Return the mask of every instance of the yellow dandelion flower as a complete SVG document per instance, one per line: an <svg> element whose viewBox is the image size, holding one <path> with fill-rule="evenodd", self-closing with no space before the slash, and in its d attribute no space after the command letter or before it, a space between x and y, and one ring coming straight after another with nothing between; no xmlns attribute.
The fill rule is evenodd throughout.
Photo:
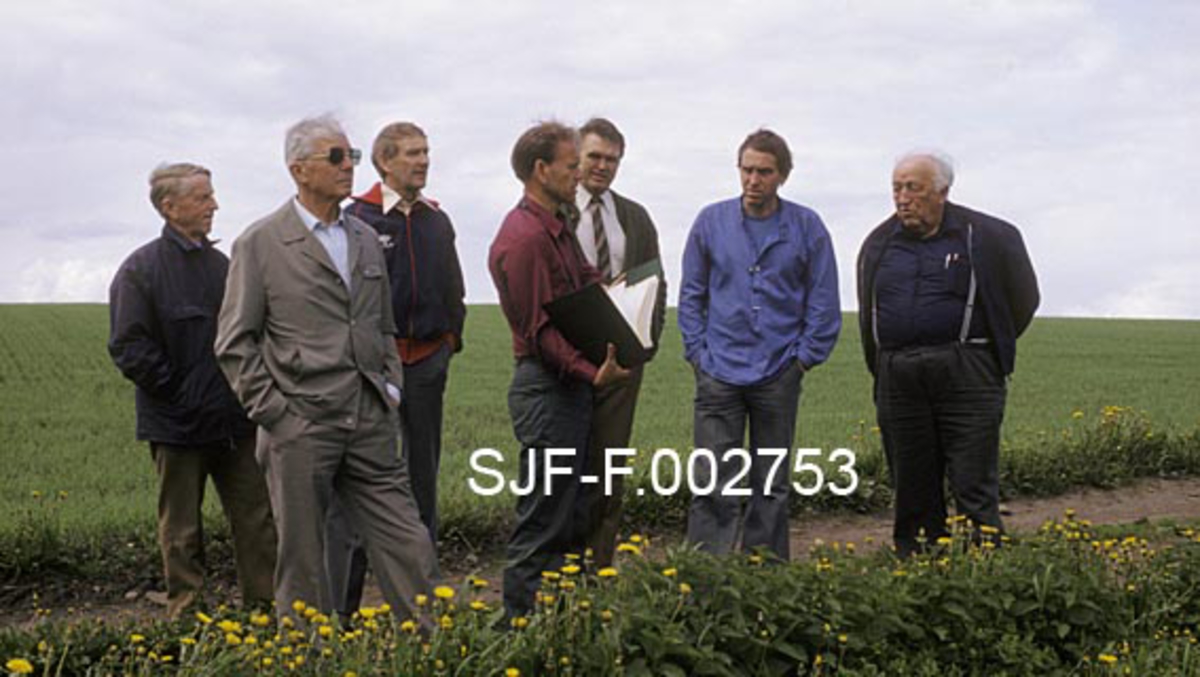
<svg viewBox="0 0 1200 677"><path fill-rule="evenodd" d="M318 629L318 633L321 637L326 638L330 638L333 634L333 628L328 625L321 625Z"/></svg>
<svg viewBox="0 0 1200 677"><path fill-rule="evenodd" d="M663 570L662 573L664 576L669 578L677 576L678 572L676 568L672 567Z"/></svg>
<svg viewBox="0 0 1200 677"><path fill-rule="evenodd" d="M948 546L953 543L953 539L947 536L943 536L938 538L936 542L939 545L944 546Z"/></svg>
<svg viewBox="0 0 1200 677"><path fill-rule="evenodd" d="M578 574L581 570L580 566L573 564L569 564L561 568L562 573L569 575L573 575Z"/></svg>
<svg viewBox="0 0 1200 677"><path fill-rule="evenodd" d="M292 605L292 609L297 613L302 613L307 607L306 603L300 600L295 600Z"/></svg>
<svg viewBox="0 0 1200 677"><path fill-rule="evenodd" d="M488 607L486 603L480 600L471 601L470 608L475 611L487 611Z"/></svg>
<svg viewBox="0 0 1200 677"><path fill-rule="evenodd" d="M1076 409L1072 411L1071 416L1074 419L1080 419L1084 418L1084 413L1081 409Z"/></svg>
<svg viewBox="0 0 1200 677"><path fill-rule="evenodd" d="M451 588L447 586L439 586L434 589L434 594L438 599L447 600L453 599L455 595L455 591Z"/></svg>
<svg viewBox="0 0 1200 677"><path fill-rule="evenodd" d="M690 594L692 591L692 587L688 583L684 582L679 584L679 590L681 594L686 595Z"/></svg>
<svg viewBox="0 0 1200 677"><path fill-rule="evenodd" d="M174 660L174 656L168 654L161 656L160 661L163 663L169 663Z"/></svg>
<svg viewBox="0 0 1200 677"><path fill-rule="evenodd" d="M584 599L586 600L581 600L578 604L578 608L582 611L586 611L590 610L591 606L591 601Z"/></svg>
<svg viewBox="0 0 1200 677"><path fill-rule="evenodd" d="M638 544L642 543L644 539L641 535L637 534L632 534L629 538L629 542L634 544Z"/></svg>
<svg viewBox="0 0 1200 677"><path fill-rule="evenodd" d="M417 627L416 623L412 620L406 620L400 624L400 630L405 633L412 634L416 632Z"/></svg>
<svg viewBox="0 0 1200 677"><path fill-rule="evenodd" d="M544 580L551 581L555 581L561 578L561 574L556 571L543 571L541 575Z"/></svg>
<svg viewBox="0 0 1200 677"><path fill-rule="evenodd" d="M512 619L511 624L515 629L523 629L527 627L529 623L528 618L521 616Z"/></svg>
<svg viewBox="0 0 1200 677"><path fill-rule="evenodd" d="M205 625L209 625L214 621L211 617L206 614L202 612L196 612L195 616L199 622Z"/></svg>
<svg viewBox="0 0 1200 677"><path fill-rule="evenodd" d="M6 662L5 667L9 673L21 675L24 674L31 674L34 672L34 668L30 661L22 658L15 658Z"/></svg>
<svg viewBox="0 0 1200 677"><path fill-rule="evenodd" d="M257 645L257 639L252 635L248 635L243 639L243 643L249 645Z"/></svg>
<svg viewBox="0 0 1200 677"><path fill-rule="evenodd" d="M610 610L606 609L601 611L600 617L603 622L607 622L611 621L613 617L613 613Z"/></svg>
<svg viewBox="0 0 1200 677"><path fill-rule="evenodd" d="M228 633L240 633L242 629L240 623L229 620L223 620L218 623L218 628L222 631Z"/></svg>
<svg viewBox="0 0 1200 677"><path fill-rule="evenodd" d="M389 604L385 602L380 605L376 610L381 614L389 614L392 609Z"/></svg>
<svg viewBox="0 0 1200 677"><path fill-rule="evenodd" d="M759 565L763 563L763 559L761 555L753 554L749 556L748 561L753 565Z"/></svg>
<svg viewBox="0 0 1200 677"><path fill-rule="evenodd" d="M619 574L616 568L610 567L604 567L597 572L597 575L602 578L610 578L615 577Z"/></svg>
<svg viewBox="0 0 1200 677"><path fill-rule="evenodd" d="M235 646L242 644L242 640L238 635L231 633L227 633L225 636L225 640L228 645Z"/></svg>
<svg viewBox="0 0 1200 677"><path fill-rule="evenodd" d="M191 637L185 637L180 640L181 644L188 646L193 646L197 644L197 640Z"/></svg>
<svg viewBox="0 0 1200 677"><path fill-rule="evenodd" d="M487 580L480 578L473 578L471 581L471 585L475 588L480 589L488 587L489 583Z"/></svg>
<svg viewBox="0 0 1200 677"><path fill-rule="evenodd" d="M839 643L843 644L847 643L848 639L848 636L844 634L840 634L836 637Z"/></svg>
<svg viewBox="0 0 1200 677"><path fill-rule="evenodd" d="M519 669L515 667L510 667L505 670L505 677L520 677L521 673Z"/></svg>
<svg viewBox="0 0 1200 677"><path fill-rule="evenodd" d="M577 553L566 553L564 556L567 561L575 562L581 560L581 555Z"/></svg>
<svg viewBox="0 0 1200 677"><path fill-rule="evenodd" d="M375 617L376 613L375 609L371 607L363 607L359 609L360 616L365 620L371 620Z"/></svg>
<svg viewBox="0 0 1200 677"><path fill-rule="evenodd" d="M448 630L452 629L454 625L453 619L448 615L443 615L439 620L439 624L443 629Z"/></svg>
<svg viewBox="0 0 1200 677"><path fill-rule="evenodd" d="M270 623L270 617L266 614L258 613L260 614L252 614L249 619L252 625L260 627L267 627Z"/></svg>
<svg viewBox="0 0 1200 677"><path fill-rule="evenodd" d="M989 525L980 525L980 531L981 533L990 535L999 533L999 528Z"/></svg>
<svg viewBox="0 0 1200 677"><path fill-rule="evenodd" d="M1098 660L1104 663L1111 664L1118 662L1117 656L1107 653L1103 653L1098 655Z"/></svg>
<svg viewBox="0 0 1200 677"><path fill-rule="evenodd" d="M131 643L136 644L143 642L146 638L140 634L131 634L130 639Z"/></svg>
<svg viewBox="0 0 1200 677"><path fill-rule="evenodd" d="M262 659L262 665L265 667L271 667L274 663L274 659L268 656Z"/></svg>

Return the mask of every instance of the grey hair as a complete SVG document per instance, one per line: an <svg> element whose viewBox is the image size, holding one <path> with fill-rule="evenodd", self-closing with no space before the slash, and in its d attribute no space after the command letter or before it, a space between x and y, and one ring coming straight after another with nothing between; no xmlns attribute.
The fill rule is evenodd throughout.
<svg viewBox="0 0 1200 677"><path fill-rule="evenodd" d="M940 191L947 190L953 185L954 177L954 161L950 155L942 151L934 149L919 149L907 152L898 158L894 166L897 167L911 160L926 160L930 162L934 169L935 188Z"/></svg>
<svg viewBox="0 0 1200 677"><path fill-rule="evenodd" d="M190 163L161 163L149 174L150 200L156 210L165 217L162 208L163 201L167 198L177 195L183 180L191 176L200 175L211 177L211 171L201 165Z"/></svg>
<svg viewBox="0 0 1200 677"><path fill-rule="evenodd" d="M302 159L313 152L313 144L316 139L334 136L346 136L345 132L340 123L330 112L319 116L304 119L291 126L287 131L285 141L285 162L289 166Z"/></svg>

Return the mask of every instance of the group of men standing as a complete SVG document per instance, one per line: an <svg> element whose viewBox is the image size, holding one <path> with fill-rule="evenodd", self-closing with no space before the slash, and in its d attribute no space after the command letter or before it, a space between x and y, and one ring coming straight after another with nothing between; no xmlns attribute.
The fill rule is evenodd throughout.
<svg viewBox="0 0 1200 677"><path fill-rule="evenodd" d="M137 385L138 438L149 442L160 480L159 530L171 616L198 601L204 576L200 507L207 477L212 476L231 526L243 600L289 610L296 599L344 615L358 608L368 561L389 604L413 615L415 598L437 579L437 491L443 397L450 358L463 347L464 287L451 221L437 203L423 195L429 168L428 137L413 123L391 123L378 134L370 155L381 180L344 207L360 157L335 119L327 116L302 120L287 131L284 154L297 194L240 235L228 260L208 238L216 205L208 169L188 164L162 166L151 175L151 200L166 222L161 236L128 257L111 285L111 354L119 369ZM625 138L612 122L596 117L577 130L554 122L537 124L519 136L510 160L524 194L504 219L488 252L488 267L511 331L515 368L507 399L515 436L524 450L521 482L534 488L517 499L517 521L507 546L503 601L510 617L529 613L544 571L560 568L568 554L589 551L597 568L611 564L621 517L620 476L611 493L579 480L604 475L606 449L628 448L645 364L621 365L612 345L599 365L589 360L553 324L544 305L592 283L605 284L660 256L658 234L646 208L611 190L625 151ZM860 326L896 499L895 546L907 555L945 533L944 477L948 478L959 511L979 526L1000 527L998 484L999 429L1017 341L1039 303L1036 279L1017 229L1001 220L949 203L952 165L936 153L902 157L892 176L896 213L870 234L860 253L858 272ZM793 448L802 378L830 356L842 324L832 238L816 211L778 196L794 165L785 139L758 129L736 151L742 195L704 207L687 236L677 314L685 355L695 374L694 442L720 459L697 483L724 487L740 470L724 451L746 448L751 454L748 500L719 491L691 498L687 539L714 554L761 547L787 560L790 474L769 471L772 458L757 451ZM544 478L547 449L577 449L570 473ZM663 329L667 289L661 279L652 322L653 356Z"/></svg>

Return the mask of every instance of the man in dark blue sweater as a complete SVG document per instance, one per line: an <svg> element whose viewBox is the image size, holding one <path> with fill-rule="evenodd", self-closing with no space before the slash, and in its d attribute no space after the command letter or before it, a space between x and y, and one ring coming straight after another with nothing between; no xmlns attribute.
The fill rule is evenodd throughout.
<svg viewBox="0 0 1200 677"><path fill-rule="evenodd" d="M219 369L214 353L217 317L224 294L228 260L207 238L217 206L208 170L195 164L160 165L150 176L152 204L166 221L160 236L135 251L122 264L110 286L110 355L121 372L136 385L137 438L148 442L159 477L158 531L166 581L169 616L176 618L199 601L204 579L202 520L201 509L206 481L211 475L231 527L239 583L244 603L270 605L276 556L276 535L266 483L255 459L255 425L249 421Z"/></svg>
<svg viewBox="0 0 1200 677"><path fill-rule="evenodd" d="M1006 379L1014 367L1017 337L1029 326L1040 299L1036 277L1018 229L1001 220L947 201L954 174L949 160L938 153L912 153L901 158L894 169L892 189L896 213L870 233L861 249L857 266L860 328L867 366L874 376L877 414L895 493L894 542L901 556L930 546L947 533L944 478L948 479L958 512L974 525L976 536L999 542L1001 530L998 464L1001 426L1006 398Z"/></svg>
<svg viewBox="0 0 1200 677"><path fill-rule="evenodd" d="M436 549L438 532L437 487L443 413L443 398L451 356L462 350L465 287L455 244L455 232L450 219L437 202L423 195L430 163L428 138L422 129L409 121L385 125L373 143L372 160L382 180L354 199L345 211L365 221L377 232L387 261L395 320L399 333L395 344L403 364L405 396L400 407L402 449L419 513ZM354 612L360 600L366 564L365 550L352 543L345 543L335 522L329 533L329 571L337 600L344 590L345 611Z"/></svg>

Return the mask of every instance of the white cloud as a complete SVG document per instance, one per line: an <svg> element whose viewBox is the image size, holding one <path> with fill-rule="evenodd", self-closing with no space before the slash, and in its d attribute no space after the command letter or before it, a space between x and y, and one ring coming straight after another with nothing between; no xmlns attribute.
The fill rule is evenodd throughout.
<svg viewBox="0 0 1200 677"><path fill-rule="evenodd" d="M161 224L146 200L145 174L161 160L193 160L211 166L220 203L215 232L227 241L287 197L291 189L281 161L283 129L301 116L333 109L342 116L354 142L365 147L383 122L414 119L429 131L435 160L429 191L454 215L471 301L495 299L484 261L491 236L521 190L507 165L511 144L526 125L545 116L576 123L595 113L614 118L630 141L616 188L646 204L658 222L668 276L677 281L683 239L700 206L738 193L733 152L748 130L768 124L790 139L797 167L783 194L819 209L837 245L844 306L853 305L853 263L861 238L889 212L888 176L894 156L913 146L936 145L956 155L961 170L952 198L1012 220L1023 229L1042 282L1045 314L1155 314L1200 318L1200 304L1181 276L1200 255L1200 236L1182 222L1200 210L1200 159L1187 149L1200 147L1200 51L1194 39L1200 8L1182 1L1144 5L1095 2L815 0L811 2L694 2L684 12L677 4L617 1L585 8L532 0L501 3L271 2L154 3L147 0L51 1L0 6L0 86L17 93L0 113L0 142L9 152L0 179L0 236L19 245L0 251L7 277L0 279L0 300L103 300L108 277L132 248L154 235ZM356 181L361 191L375 178L364 164Z"/></svg>

